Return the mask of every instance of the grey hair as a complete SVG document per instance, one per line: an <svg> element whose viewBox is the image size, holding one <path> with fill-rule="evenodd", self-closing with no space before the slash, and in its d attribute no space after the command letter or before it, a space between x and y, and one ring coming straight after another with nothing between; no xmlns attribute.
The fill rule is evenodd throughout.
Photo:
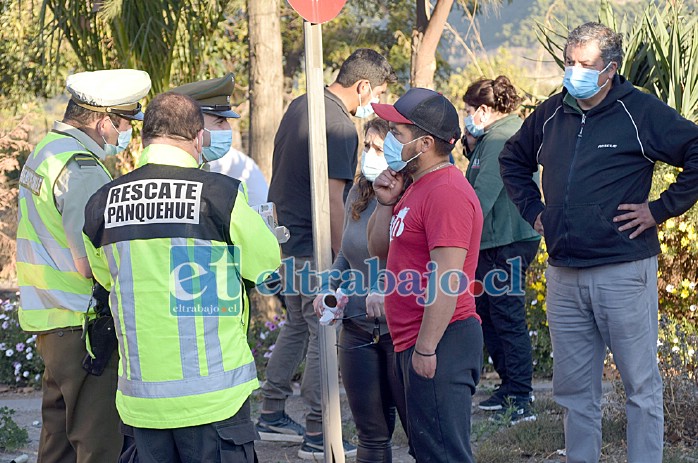
<svg viewBox="0 0 698 463"><path fill-rule="evenodd" d="M611 62L616 62L619 68L621 67L623 58L622 36L620 33L616 33L611 29L604 25L593 22L589 22L579 26L570 32L564 47L565 56L569 46L575 47L585 45L591 42L597 42L600 50L604 65L608 65Z"/></svg>

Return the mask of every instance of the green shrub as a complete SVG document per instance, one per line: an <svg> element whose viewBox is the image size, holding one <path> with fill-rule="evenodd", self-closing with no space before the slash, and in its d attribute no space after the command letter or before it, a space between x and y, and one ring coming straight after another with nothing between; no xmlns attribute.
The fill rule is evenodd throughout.
<svg viewBox="0 0 698 463"><path fill-rule="evenodd" d="M698 325L698 293L695 288L698 283L698 235L696 228L698 221L698 210L695 206L690 211L679 217L668 220L659 227L659 235L662 251L658 259L659 266L658 279L660 312L687 327ZM655 175L654 183L663 183L668 186L667 181L673 181L672 174L665 174L661 179ZM696 333L695 328L691 334ZM695 359L693 365L695 370Z"/></svg>
<svg viewBox="0 0 698 463"><path fill-rule="evenodd" d="M0 448L11 451L21 447L25 445L29 442L27 430L18 426L11 417L15 412L14 410L7 407L2 407L0 410Z"/></svg>
<svg viewBox="0 0 698 463"><path fill-rule="evenodd" d="M548 326L546 308L546 287L545 272L548 256L544 241L542 241L537 255L529 267L527 274L526 302L527 306L527 322L531 341L534 372L535 376L551 377L553 364L552 347Z"/></svg>
<svg viewBox="0 0 698 463"><path fill-rule="evenodd" d="M41 376L44 368L43 362L36 349L36 335L29 335L22 330L19 324L17 311L18 307L18 301L16 296L6 300L0 300L0 383L15 386L30 386L39 387L41 383Z"/></svg>

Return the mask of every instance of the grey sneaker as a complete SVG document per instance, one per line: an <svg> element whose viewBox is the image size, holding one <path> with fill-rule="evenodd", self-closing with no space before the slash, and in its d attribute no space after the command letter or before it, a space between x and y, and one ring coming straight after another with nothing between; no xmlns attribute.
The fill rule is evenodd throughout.
<svg viewBox="0 0 698 463"><path fill-rule="evenodd" d="M306 429L300 424L296 422L283 412L281 417L273 421L269 421L264 418L264 414L261 415L256 425L256 428L262 441L303 442L303 437Z"/></svg>
<svg viewBox="0 0 698 463"><path fill-rule="evenodd" d="M324 461L324 439L322 434L317 436L304 436L302 445L298 453L299 458L304 460L319 461ZM342 440L344 451L346 457L355 457L357 452L356 447L352 444L345 440Z"/></svg>

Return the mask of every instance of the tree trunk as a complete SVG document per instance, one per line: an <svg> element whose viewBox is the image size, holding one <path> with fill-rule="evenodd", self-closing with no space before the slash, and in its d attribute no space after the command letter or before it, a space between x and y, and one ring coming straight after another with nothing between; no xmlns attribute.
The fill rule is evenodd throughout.
<svg viewBox="0 0 698 463"><path fill-rule="evenodd" d="M250 110L249 153L259 166L268 181L271 177L273 145L274 138L282 116L283 100L282 45L280 23L280 0L248 0L249 32L249 76Z"/></svg>
<svg viewBox="0 0 698 463"><path fill-rule="evenodd" d="M454 1L455 0L437 0L434 10L430 13L430 5L429 0L416 0L417 18L416 25L412 35L411 82L412 87L420 87L433 88L434 75L436 70L436 50Z"/></svg>
<svg viewBox="0 0 698 463"><path fill-rule="evenodd" d="M268 183L271 178L272 169L273 141L283 113L283 96L282 47L280 21L280 0L248 0L249 56L249 111L250 117L249 140L249 155L258 164ZM256 316L263 314L269 319L280 310L280 301L274 296L263 296L256 291L252 291L251 297L252 313Z"/></svg>

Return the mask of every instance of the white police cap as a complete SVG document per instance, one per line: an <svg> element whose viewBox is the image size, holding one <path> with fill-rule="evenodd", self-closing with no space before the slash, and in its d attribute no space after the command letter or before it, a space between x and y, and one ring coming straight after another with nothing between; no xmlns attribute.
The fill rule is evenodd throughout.
<svg viewBox="0 0 698 463"><path fill-rule="evenodd" d="M139 101L148 93L151 87L151 81L147 72L130 69L116 69L77 73L69 76L66 82L66 87L74 102L83 108L98 112L112 113L128 119L143 120L143 115Z"/></svg>

